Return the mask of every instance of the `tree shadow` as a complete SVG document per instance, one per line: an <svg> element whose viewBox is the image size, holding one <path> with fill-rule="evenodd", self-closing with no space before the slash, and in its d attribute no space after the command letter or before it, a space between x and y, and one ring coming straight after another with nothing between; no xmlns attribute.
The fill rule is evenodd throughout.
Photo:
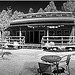
<svg viewBox="0 0 75 75"><path fill-rule="evenodd" d="M19 74L20 75L36 75L38 73L37 70L38 66L37 68L37 62L27 62L25 63L23 68Z"/></svg>
<svg viewBox="0 0 75 75"><path fill-rule="evenodd" d="M4 56L7 56L12 55L12 53L10 52L4 52L3 51L3 56L0 57L0 60L8 60L10 59ZM1 56L2 54L2 53L0 53Z"/></svg>

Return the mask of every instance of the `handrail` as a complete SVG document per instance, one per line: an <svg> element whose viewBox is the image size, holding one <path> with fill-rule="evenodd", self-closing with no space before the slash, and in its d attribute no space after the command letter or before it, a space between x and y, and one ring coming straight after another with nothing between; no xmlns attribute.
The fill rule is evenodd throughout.
<svg viewBox="0 0 75 75"><path fill-rule="evenodd" d="M8 37L26 37L24 36L5 36Z"/></svg>
<svg viewBox="0 0 75 75"><path fill-rule="evenodd" d="M61 44L59 43L63 44L66 43L67 44L68 43L75 44L75 36L43 36L41 42L41 44L50 43L51 42L55 42L57 44ZM70 39L70 37L71 37L71 38Z"/></svg>
<svg viewBox="0 0 75 75"><path fill-rule="evenodd" d="M72 12L40 12L36 13L31 13L25 14L22 16L26 16L29 15L31 16L34 15L32 16L37 15L41 15L46 14L44 15L51 14L72 14ZM19 14L19 16L20 16L20 15Z"/></svg>
<svg viewBox="0 0 75 75"><path fill-rule="evenodd" d="M45 37L75 37L75 36L42 36Z"/></svg>
<svg viewBox="0 0 75 75"><path fill-rule="evenodd" d="M14 42L15 41L16 41L21 44L25 44L25 36L6 36L6 40L10 43Z"/></svg>

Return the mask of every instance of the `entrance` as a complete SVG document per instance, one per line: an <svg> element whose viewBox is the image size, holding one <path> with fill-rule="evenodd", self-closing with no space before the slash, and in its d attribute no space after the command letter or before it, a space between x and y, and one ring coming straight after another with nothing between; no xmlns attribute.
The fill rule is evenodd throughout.
<svg viewBox="0 0 75 75"><path fill-rule="evenodd" d="M43 30L41 30L40 33L40 41L39 41L40 43L42 38L45 34L45 31Z"/></svg>
<svg viewBox="0 0 75 75"><path fill-rule="evenodd" d="M39 43L39 31L34 31L34 43Z"/></svg>
<svg viewBox="0 0 75 75"><path fill-rule="evenodd" d="M54 30L49 30L49 36L54 36L55 35Z"/></svg>
<svg viewBox="0 0 75 75"><path fill-rule="evenodd" d="M30 35L29 39L29 42L32 43L33 43L33 31L30 31L29 35L30 33L29 37Z"/></svg>

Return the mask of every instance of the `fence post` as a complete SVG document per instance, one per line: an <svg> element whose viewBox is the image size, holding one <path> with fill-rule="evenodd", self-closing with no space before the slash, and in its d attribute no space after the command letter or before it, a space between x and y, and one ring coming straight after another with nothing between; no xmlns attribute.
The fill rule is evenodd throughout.
<svg viewBox="0 0 75 75"><path fill-rule="evenodd" d="M47 26L47 43L50 43L48 42L49 40L49 36L48 38L49 34L49 31Z"/></svg>
<svg viewBox="0 0 75 75"><path fill-rule="evenodd" d="M63 44L63 36L62 38L62 46Z"/></svg>
<svg viewBox="0 0 75 75"><path fill-rule="evenodd" d="M9 37L9 44L10 42L10 35Z"/></svg>

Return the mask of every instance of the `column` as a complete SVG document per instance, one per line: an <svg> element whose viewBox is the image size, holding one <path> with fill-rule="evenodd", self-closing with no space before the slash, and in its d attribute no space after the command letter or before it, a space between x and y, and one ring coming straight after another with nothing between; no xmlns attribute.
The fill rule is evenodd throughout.
<svg viewBox="0 0 75 75"><path fill-rule="evenodd" d="M48 37L49 35L49 30L47 26L47 44L49 39Z"/></svg>
<svg viewBox="0 0 75 75"><path fill-rule="evenodd" d="M20 45L21 43L21 26L19 31L20 41Z"/></svg>
<svg viewBox="0 0 75 75"><path fill-rule="evenodd" d="M73 27L73 45L74 43L74 25Z"/></svg>

